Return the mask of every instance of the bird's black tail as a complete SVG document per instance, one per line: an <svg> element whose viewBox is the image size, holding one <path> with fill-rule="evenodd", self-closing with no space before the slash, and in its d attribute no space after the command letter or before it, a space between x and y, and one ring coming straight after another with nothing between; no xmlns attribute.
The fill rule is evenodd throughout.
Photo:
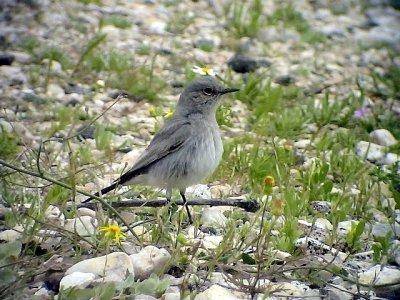
<svg viewBox="0 0 400 300"><path fill-rule="evenodd" d="M104 188L99 192L96 192L94 195L98 197L98 196L103 195L113 190L118 187L119 184L120 186L120 182L121 181L117 180L109 186ZM82 203L86 203L92 200L94 198L92 197L89 198L81 202Z"/></svg>

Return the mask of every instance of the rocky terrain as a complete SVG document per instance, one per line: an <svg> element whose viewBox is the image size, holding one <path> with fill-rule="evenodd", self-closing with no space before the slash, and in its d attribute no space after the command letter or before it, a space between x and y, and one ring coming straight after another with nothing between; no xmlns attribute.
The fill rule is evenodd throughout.
<svg viewBox="0 0 400 300"><path fill-rule="evenodd" d="M307 299L397 299L400 292L400 5L398 1L370 0L312 0L283 1L261 0L158 1L146 0L3 0L0 5L0 230L0 298L5 299ZM240 92L227 96L217 114L224 142L224 157L217 171L205 182L187 189L188 198L197 201L255 201L260 209L247 211L230 205L190 206L195 224L188 224L185 210L179 205L147 207L146 201L165 199L164 191L142 186L122 187L106 198L107 202L134 200L142 207L111 208L106 205L78 205L89 195L108 185L134 162L166 119L172 115L180 92L192 79L210 74L227 86L241 88Z"/></svg>

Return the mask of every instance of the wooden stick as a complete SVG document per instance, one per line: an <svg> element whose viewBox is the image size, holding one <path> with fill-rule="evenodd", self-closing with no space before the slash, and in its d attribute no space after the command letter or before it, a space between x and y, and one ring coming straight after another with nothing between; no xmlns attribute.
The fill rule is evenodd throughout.
<svg viewBox="0 0 400 300"><path fill-rule="evenodd" d="M187 205L196 206L206 206L204 205L213 206L233 206L241 208L248 212L256 212L260 208L260 204L255 200L249 200L233 198L231 199L195 199L187 200ZM134 199L130 199L132 200L110 202L110 204L113 208L130 207L158 207L165 206L168 202L165 200L156 200ZM82 204L77 205L78 208L82 207L94 209L96 207L96 203L86 203ZM183 205L183 200L172 202L178 205Z"/></svg>

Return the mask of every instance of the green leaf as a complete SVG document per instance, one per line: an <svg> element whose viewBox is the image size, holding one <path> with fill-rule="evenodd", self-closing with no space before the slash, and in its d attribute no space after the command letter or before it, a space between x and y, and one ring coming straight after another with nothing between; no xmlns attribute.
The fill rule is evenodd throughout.
<svg viewBox="0 0 400 300"><path fill-rule="evenodd" d="M1 277L0 283L0 287L7 287L17 279L16 272L14 271L10 268L6 268L4 269L0 269L0 279Z"/></svg>
<svg viewBox="0 0 400 300"><path fill-rule="evenodd" d="M246 253L242 253L241 257L244 263L251 265L255 265L256 264L256 260L248 254Z"/></svg>
<svg viewBox="0 0 400 300"><path fill-rule="evenodd" d="M16 241L7 243L3 244L0 244L0 266L3 266L10 263L15 262L20 254L22 245L23 244L19 241Z"/></svg>
<svg viewBox="0 0 400 300"><path fill-rule="evenodd" d="M97 36L96 36L89 41L86 47L82 53L74 69L73 73L75 73L77 69L89 54L101 44L106 39L107 35L108 34L101 34Z"/></svg>

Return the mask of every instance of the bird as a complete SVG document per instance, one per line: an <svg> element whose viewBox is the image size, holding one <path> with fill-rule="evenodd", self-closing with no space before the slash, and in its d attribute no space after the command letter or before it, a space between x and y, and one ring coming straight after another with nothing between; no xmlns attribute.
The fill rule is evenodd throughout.
<svg viewBox="0 0 400 300"><path fill-rule="evenodd" d="M187 187L199 183L212 174L219 164L223 153L223 145L216 117L216 111L221 102L222 95L238 91L239 89L226 87L211 75L195 78L180 95L174 114L167 120L159 131L153 138L150 143L131 168L124 173L111 184L93 195L98 196L103 195L123 185L142 184L166 189L166 200L170 203L173 189L178 189L188 215L189 223L193 223L187 204L185 193ZM83 203L88 202L94 198L88 198Z"/></svg>

